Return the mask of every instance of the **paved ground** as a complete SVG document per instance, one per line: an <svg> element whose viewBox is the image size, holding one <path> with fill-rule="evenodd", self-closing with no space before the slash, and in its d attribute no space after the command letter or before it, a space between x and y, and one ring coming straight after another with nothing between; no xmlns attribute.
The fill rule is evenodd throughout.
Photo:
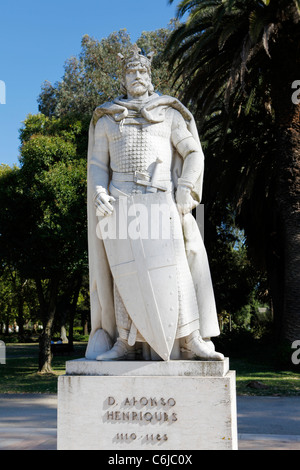
<svg viewBox="0 0 300 470"><path fill-rule="evenodd" d="M239 445L239 450L300 450L300 397L237 397Z"/></svg>
<svg viewBox="0 0 300 470"><path fill-rule="evenodd" d="M238 397L238 418L239 450L300 450L300 397ZM53 395L0 395L0 450L56 450L57 397Z"/></svg>

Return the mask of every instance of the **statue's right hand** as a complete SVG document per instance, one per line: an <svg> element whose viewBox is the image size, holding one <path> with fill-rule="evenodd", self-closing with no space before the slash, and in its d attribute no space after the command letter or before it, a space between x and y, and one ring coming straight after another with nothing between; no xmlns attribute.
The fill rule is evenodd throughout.
<svg viewBox="0 0 300 470"><path fill-rule="evenodd" d="M114 209L113 205L110 203L116 201L114 197L109 195L109 194L102 192L95 197L95 201L96 215L99 216L108 216L112 214Z"/></svg>

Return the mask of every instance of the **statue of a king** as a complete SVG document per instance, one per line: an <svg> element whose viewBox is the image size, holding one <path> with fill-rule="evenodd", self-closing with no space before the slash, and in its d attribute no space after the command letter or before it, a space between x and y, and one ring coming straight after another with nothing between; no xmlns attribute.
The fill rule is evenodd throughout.
<svg viewBox="0 0 300 470"><path fill-rule="evenodd" d="M126 57L120 55L123 71L122 96L95 109L90 125L88 159L88 228L91 316L91 332L86 353L87 358L101 360L118 360L142 358L148 360L192 359L205 360L223 360L224 356L216 351L211 338L220 335L217 317L215 301L207 255L197 223L191 212L201 201L204 164L204 157L193 116L177 98L155 94L151 79L152 54L145 56L135 44ZM150 222L151 236L142 236L142 227ZM158 228L162 217L168 229L168 237ZM134 222L135 231L129 230Z"/></svg>

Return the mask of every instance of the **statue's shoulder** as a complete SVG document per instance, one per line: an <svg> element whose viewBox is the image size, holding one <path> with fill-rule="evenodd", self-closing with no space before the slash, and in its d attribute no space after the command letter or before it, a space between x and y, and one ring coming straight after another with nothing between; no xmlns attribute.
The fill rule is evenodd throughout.
<svg viewBox="0 0 300 470"><path fill-rule="evenodd" d="M186 107L178 98L168 95L158 95L158 96L154 98L151 102L150 106L164 106L172 108L176 110L180 113L186 118L191 119L192 115L188 109Z"/></svg>
<svg viewBox="0 0 300 470"><path fill-rule="evenodd" d="M98 106L94 111L93 116L93 121L95 126L98 121L98 120L106 116L116 116L123 113L124 112L124 108L122 107L114 101L108 101Z"/></svg>
<svg viewBox="0 0 300 470"><path fill-rule="evenodd" d="M143 109L143 113L150 121L155 119L155 114L157 119L164 120L163 118L168 110L173 111L173 114L180 116L186 121L190 123L193 118L192 114L190 112L177 98L167 95L157 95L151 99Z"/></svg>
<svg viewBox="0 0 300 470"><path fill-rule="evenodd" d="M103 110L101 111L109 110L115 105L114 101L108 101L96 107L95 111L98 110Z"/></svg>

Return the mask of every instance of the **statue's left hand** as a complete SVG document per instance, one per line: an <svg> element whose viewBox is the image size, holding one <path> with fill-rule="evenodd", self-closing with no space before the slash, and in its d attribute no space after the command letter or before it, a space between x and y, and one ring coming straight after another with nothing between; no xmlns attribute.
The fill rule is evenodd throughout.
<svg viewBox="0 0 300 470"><path fill-rule="evenodd" d="M177 206L179 213L183 214L184 215L190 212L195 206L196 205L194 199L192 198L190 189L188 187L181 185L179 185L177 189L176 196L176 200Z"/></svg>
<svg viewBox="0 0 300 470"><path fill-rule="evenodd" d="M106 216L111 215L114 209L113 205L110 203L115 201L115 198L106 193L101 192L96 196L95 201L96 215L99 216Z"/></svg>

